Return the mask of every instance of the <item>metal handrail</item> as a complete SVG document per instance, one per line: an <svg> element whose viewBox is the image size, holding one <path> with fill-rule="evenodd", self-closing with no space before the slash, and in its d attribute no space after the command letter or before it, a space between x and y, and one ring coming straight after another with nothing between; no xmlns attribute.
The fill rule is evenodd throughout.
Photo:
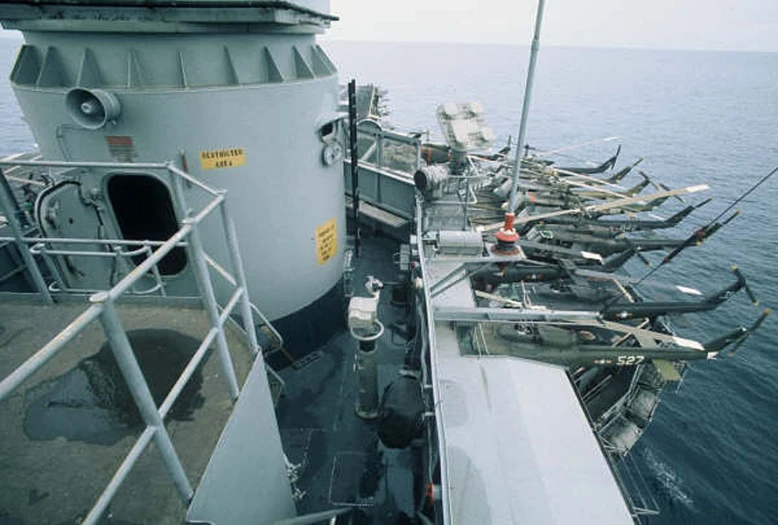
<svg viewBox="0 0 778 525"><path fill-rule="evenodd" d="M100 252L91 251L61 250L56 249L52 250L43 248L43 243L38 243L30 248L31 252L35 255L39 255L44 253L51 255L60 255L94 257L116 258L119 257L134 257L145 253L145 246L131 251L116 251L108 252L104 251Z"/></svg>
<svg viewBox="0 0 778 525"><path fill-rule="evenodd" d="M88 239L66 238L36 237L21 237L18 242L30 245L29 252L33 255L41 255L45 257L53 255L88 257L119 258L130 258L145 254L147 258L152 255L151 247L161 246L166 242L162 241L113 239ZM48 291L56 293L60 292L73 293L95 293L101 290L93 289L79 289L61 286L62 279L56 266L49 264L49 269L54 275L56 282L47 286ZM50 243L92 245L112 248L112 251L94 251L51 249L45 247ZM151 269L155 282L154 287L140 291L132 291L136 295L146 295L161 289L161 294L165 296L164 282L156 264ZM0 243L6 242L11 243L17 241L12 237L0 237ZM141 246L135 250L123 251L120 246ZM186 242L180 242L176 247L187 247ZM26 268L23 266L13 272L17 273Z"/></svg>
<svg viewBox="0 0 778 525"><path fill-rule="evenodd" d="M174 174L180 177L185 180L189 183L199 188L205 192L211 195L216 196L220 194L220 192L211 188L206 185L182 170L178 169L172 162L168 162L166 166L170 173Z"/></svg>
<svg viewBox="0 0 778 525"><path fill-rule="evenodd" d="M0 160L0 167L5 166L21 166L44 167L71 168L114 168L118 169L125 168L133 170L160 170L169 169L169 163L130 163L120 162L58 161L30 160L11 160Z"/></svg>
<svg viewBox="0 0 778 525"><path fill-rule="evenodd" d="M76 244L97 245L106 244L128 246L142 245L152 247L159 247L167 241L139 240L113 239L97 239L46 237L24 237L21 241L27 244L35 244L39 243L43 244L55 242L61 244ZM16 240L14 237L0 236L0 243L7 242L12 243ZM185 247L188 245L182 241L177 247Z"/></svg>
<svg viewBox="0 0 778 525"><path fill-rule="evenodd" d="M56 282L49 283L48 290L52 293L60 293L77 294L90 295L101 292L103 290L98 289L60 288ZM133 290L133 295L143 296L151 294L159 290L162 297L166 296L162 283L158 282L149 288L142 290Z"/></svg>
<svg viewBox="0 0 778 525"><path fill-rule="evenodd" d="M99 521L116 492L148 444L153 439L181 497L186 503L191 499L193 491L164 424L164 418L201 362L211 344L216 340L217 350L233 402L238 398L238 385L223 329L224 324L239 303L244 313L244 327L249 346L255 350L257 346L246 283L234 228L226 209L226 191L211 189L169 163L141 163L137 164L92 162L0 161L0 166L15 165L59 167L148 169L167 170L172 176L178 204L185 213L187 209L180 181L185 180L213 197L196 215L183 219L181 228L165 241L147 241L28 238L21 234L20 228L14 228L14 237L6 239L15 242L22 253L39 290L46 298L51 299L33 255L35 246L40 244L39 253L46 254L45 243L114 245L114 252L80 252L64 250L50 250L48 254L62 252L118 257L136 252L123 252L118 246L141 245L147 257L108 291L102 291L90 296L91 305L63 330L0 382L0 401L8 396L23 382L39 370L95 319L99 319L120 369L147 426L117 470L83 523L93 524ZM159 408L155 404L147 383L133 352L115 307L115 301L150 271L161 284L157 265L170 251L179 246L187 248L211 327L207 334ZM236 278L224 270L236 289L220 313L207 268L207 260L212 260L205 252L199 237L198 224L219 207ZM7 195L0 190L0 196L7 208ZM29 250L22 249L24 244L34 244Z"/></svg>
<svg viewBox="0 0 778 525"><path fill-rule="evenodd" d="M414 154L412 162L414 172L419 167L421 156L421 142L417 137L383 128L378 122L366 119L359 122L357 129L358 137L373 139L373 141L368 150L361 155L359 160L359 164L365 164L388 170L398 171L391 167L384 164L384 141L388 141L398 145L409 146L413 148ZM367 128L361 124L365 123L371 124ZM375 156L373 161L367 160L371 156Z"/></svg>
<svg viewBox="0 0 778 525"><path fill-rule="evenodd" d="M4 379L0 383L0 401L4 399L17 387L36 372L52 358L68 343L72 340L90 323L102 313L102 306L94 304L81 314L64 329Z"/></svg>
<svg viewBox="0 0 778 525"><path fill-rule="evenodd" d="M280 333L270 321L258 308L253 302L250 302L251 311L259 317L262 322L271 332L278 342L279 346L284 347L284 341L283 337ZM206 254L205 258L208 265L212 268L230 284L237 287L237 283L232 275L214 260Z"/></svg>
<svg viewBox="0 0 778 525"><path fill-rule="evenodd" d="M262 312L258 308L254 303L250 303L251 310L253 311L268 328L277 340L280 347L284 347L284 341L283 337L280 333Z"/></svg>
<svg viewBox="0 0 778 525"><path fill-rule="evenodd" d="M440 398L441 389L438 356L436 350L436 335L434 311L432 307L432 297L428 286L433 280L426 262L423 241L423 218L421 198L417 193L416 200L416 215L419 219L416 225L416 237L419 256L419 265L424 285L422 292L424 301L424 307L429 318L426 323L427 333L426 355L420 356L423 364L429 356L430 370L425 374L424 385L432 385L434 419L438 437L438 444L441 484L443 488L441 496L443 515L443 522L449 522L452 515L451 501L449 495L449 478L450 478L445 428L443 424L442 404Z"/></svg>

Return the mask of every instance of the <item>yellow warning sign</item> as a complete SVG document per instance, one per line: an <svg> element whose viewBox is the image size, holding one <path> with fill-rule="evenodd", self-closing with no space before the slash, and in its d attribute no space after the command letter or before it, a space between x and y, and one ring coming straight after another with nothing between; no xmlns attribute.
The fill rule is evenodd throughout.
<svg viewBox="0 0 778 525"><path fill-rule="evenodd" d="M225 148L227 149L207 150L201 151L199 155L202 169L207 170L219 168L228 168L242 166L246 164L245 152L243 148Z"/></svg>
<svg viewBox="0 0 778 525"><path fill-rule="evenodd" d="M318 264L323 264L337 254L337 227L336 218L333 218L317 228L315 232Z"/></svg>

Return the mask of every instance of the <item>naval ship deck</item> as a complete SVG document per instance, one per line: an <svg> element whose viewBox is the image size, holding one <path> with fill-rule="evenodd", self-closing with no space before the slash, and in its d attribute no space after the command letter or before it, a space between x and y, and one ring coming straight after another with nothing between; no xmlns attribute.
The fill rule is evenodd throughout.
<svg viewBox="0 0 778 525"><path fill-rule="evenodd" d="M378 421L360 419L356 413L357 385L354 372L357 343L345 329L307 357L306 361L289 366L279 372L286 384L285 393L278 402L277 413L284 449L290 461L299 467L296 487L298 514L304 514L340 507L352 508L354 523L404 523L415 514L413 466L415 460L411 449L396 450L385 447L377 437ZM380 393L395 378L402 367L406 351L405 340L390 329L402 322L406 315L405 308L391 305L389 286L397 277L397 267L391 262L398 249L397 243L386 236L365 236L362 241L361 257L355 259L353 278L355 295L364 294L363 282L371 274L386 284L379 303L378 316L387 329L377 343L378 383Z"/></svg>
<svg viewBox="0 0 778 525"><path fill-rule="evenodd" d="M85 517L144 428L118 370L106 364L107 344L99 323L93 322L35 375L0 404L0 502L0 523L78 523ZM209 329L208 319L203 309L118 303L117 308L158 404ZM233 406L219 363L213 354L207 357L167 417L166 426L190 482L196 487ZM182 523L186 510L155 447L148 447L113 500L106 516L108 523ZM60 304L48 306L21 301L0 302L0 376L6 376L83 312L85 304ZM243 335L227 323L225 333L240 385L250 370L251 354Z"/></svg>
<svg viewBox="0 0 778 525"><path fill-rule="evenodd" d="M98 323L93 323L0 406L0 466L15 475L0 478L0 523L77 523L86 515L143 429L142 421L132 413L133 401L119 383L123 381L118 370L106 369L96 356L107 352L106 338ZM278 401L277 414L284 450L295 469L294 494L299 515L339 508L351 508L355 523L402 523L415 514L413 466L416 460L411 449L395 450L384 447L377 437L377 421L362 420L355 414L356 382L353 371L357 344L344 328L323 346L293 363L280 352L271 358L288 360L280 373L286 388ZM182 353L184 365L210 327L205 312L199 308L117 303L118 311L158 404L180 372L180 368L154 352L163 344L167 352ZM167 419L165 424L192 484L196 489L234 407L217 358L208 357ZM187 512L155 447L148 447L115 497L104 518L104 523L183 523ZM5 377L83 312L84 303L47 306L25 301L6 301L0 304L0 375ZM364 237L363 255L355 260L353 277L357 294L367 274L375 276L388 284L379 304L379 317L388 329L378 343L378 382L381 390L395 378L404 361L407 342L388 328L403 320L405 308L391 305L389 286L398 273L392 259L398 244L387 237ZM228 323L225 331L239 382L242 386L251 366L251 354L243 333ZM167 374L153 374L165 367Z"/></svg>
<svg viewBox="0 0 778 525"><path fill-rule="evenodd" d="M244 456L243 468L257 458L264 458L262 435L252 434L256 454L234 445L257 404L257 364L251 365L255 348L236 324L222 320L239 387L246 385L236 404L212 347L164 421L194 494L188 506L173 481L157 447L146 447L102 515L91 509L128 455L132 456L136 441L149 433L113 360L104 330L93 316L91 324L0 403L0 465L7 474L0 482L0 523L180 523L188 519L195 522L212 513L238 524L246 521L224 501L234 501L237 493L221 494L236 482L249 497L242 511L262 512L249 495L268 488L224 467ZM298 513L305 514L337 508L351 510L357 522L402 523L416 514L414 467L417 459L411 450L390 450L377 440L377 422L358 419L354 406L357 388L353 371L357 343L344 327L332 327L336 335L322 347L295 361L292 353L272 350L268 340L261 345L272 353L269 363L286 365L279 373L286 385L280 401L272 391ZM204 338L214 334L213 322L204 310L175 305L208 303L208 297L195 300L150 297L116 301L116 310L157 405L161 403ZM10 293L0 307L0 377L7 377L70 325L90 306L86 297L59 294L51 307L16 299L22 295ZM399 275L393 259L399 244L385 236L366 237L351 276L356 295L365 293L361 283L371 274L388 284L379 307L379 317L388 330L377 344L379 391L395 378L406 356L406 341L391 328L405 321L406 309L390 305L390 285ZM242 299L238 280L209 260L215 271L237 287L221 318ZM205 258L190 242L192 260ZM224 198L217 195L206 210L213 210ZM161 253L143 263L148 266L162 257ZM273 376L273 387L279 387L278 376ZM170 250L175 239L165 242Z"/></svg>

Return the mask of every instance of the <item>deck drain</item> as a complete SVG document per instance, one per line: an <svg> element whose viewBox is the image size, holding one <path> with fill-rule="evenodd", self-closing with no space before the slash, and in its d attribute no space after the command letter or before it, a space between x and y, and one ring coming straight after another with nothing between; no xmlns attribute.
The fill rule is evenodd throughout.
<svg viewBox="0 0 778 525"><path fill-rule="evenodd" d="M323 356L323 351L317 350L306 355L301 358L294 361L292 365L295 369L300 370L306 367L317 360Z"/></svg>

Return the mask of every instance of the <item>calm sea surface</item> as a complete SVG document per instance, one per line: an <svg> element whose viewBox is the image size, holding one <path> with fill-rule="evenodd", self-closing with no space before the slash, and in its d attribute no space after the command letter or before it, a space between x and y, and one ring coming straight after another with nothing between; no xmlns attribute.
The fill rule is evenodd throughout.
<svg viewBox="0 0 778 525"><path fill-rule="evenodd" d="M691 216L681 227L684 236L711 219L778 163L778 54L555 48L544 48L540 54L528 131L528 144L545 150L616 135L623 145L620 166L645 155L641 168L656 180L674 187L707 182L714 201ZM643 520L650 524L778 524L778 315L768 319L733 359L693 363L679 392L666 391L653 423L631 455L643 474L650 493L662 509L661 516ZM445 44L329 43L325 46L340 69L342 78L377 83L388 90L393 122L399 127L436 132L435 107L441 102L478 100L484 104L499 147L517 133L528 53L527 48ZM700 247L690 250L654 274L653 278L714 292L733 280L729 267L738 264L763 304L757 309L740 294L710 315L689 315L675 325L679 333L705 342L738 325L755 319L763 306L778 306L778 175L741 203L742 215ZM615 150L616 140L568 152L587 160L603 160ZM632 273L639 276L648 269L633 265ZM580 159L559 159L567 164L580 165Z"/></svg>
<svg viewBox="0 0 778 525"><path fill-rule="evenodd" d="M681 224L683 236L712 218L778 163L778 54L554 48L541 49L528 132L528 144L545 150L616 135L621 139L569 151L563 163L579 165L585 160L603 160L622 144L620 166L644 156L641 168L655 180L676 187L707 182L714 201ZM778 318L775 314L733 357L693 364L678 392L666 391L653 423L631 455L644 476L649 492L663 510L661 516L643 520L649 524L778 524ZM526 48L445 44L326 43L325 47L341 71L342 79L376 83L388 90L392 121L400 128L436 132L435 107L441 102L480 100L501 146L517 132L528 52ZM690 315L674 324L679 333L705 342L742 323L753 321L764 306L778 306L778 176L740 203L741 216L700 247L688 251L654 274L653 278L714 292L733 280L729 267L737 264L763 303L756 309L742 293L709 315ZM19 42L0 39L0 119L0 155L30 149L33 143L6 80ZM636 264L630 270L638 276L647 269ZM688 200L697 203L704 197L690 196Z"/></svg>

